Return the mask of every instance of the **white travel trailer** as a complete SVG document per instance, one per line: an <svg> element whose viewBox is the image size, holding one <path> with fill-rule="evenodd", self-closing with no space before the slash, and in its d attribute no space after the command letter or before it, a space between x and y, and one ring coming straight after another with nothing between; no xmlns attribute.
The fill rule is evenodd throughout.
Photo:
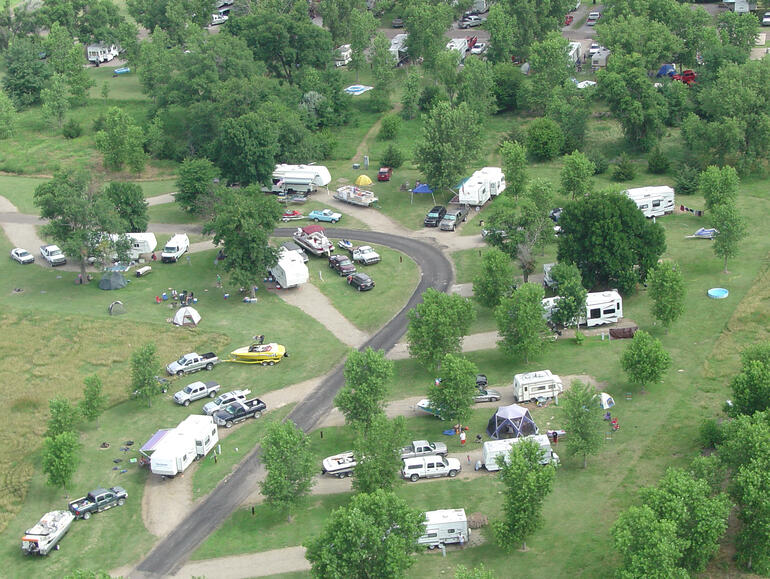
<svg viewBox="0 0 770 579"><path fill-rule="evenodd" d="M490 198L498 195L504 191L506 187L505 176L500 168L496 167L485 167L473 173L461 186L458 195L458 203L476 206L480 206L485 204Z"/></svg>
<svg viewBox="0 0 770 579"><path fill-rule="evenodd" d="M130 240L131 245L128 254L129 259L137 261L142 254L150 254L154 252L157 247L157 241L155 235L150 232L139 232L122 234ZM117 241L120 236L116 234L111 236L113 241Z"/></svg>
<svg viewBox="0 0 770 579"><path fill-rule="evenodd" d="M314 190L318 187L326 187L331 181L331 176L326 166L317 165L297 165L277 164L272 175L272 186L271 191L275 193L284 193L289 191L300 192L309 192Z"/></svg>
<svg viewBox="0 0 770 579"><path fill-rule="evenodd" d="M482 463L487 470L492 472L500 469L497 460L497 456L504 456L508 463L510 451L514 444L526 440L533 441L541 447L542 453L540 463L544 465L549 464L559 464L560 460L558 455L553 450L548 436L544 434L537 434L524 437L513 438L489 441L484 443L482 453L483 459Z"/></svg>
<svg viewBox="0 0 770 579"><path fill-rule="evenodd" d="M350 44L346 44L339 47L335 50L335 67L341 67L346 65L352 61L352 48Z"/></svg>
<svg viewBox="0 0 770 579"><path fill-rule="evenodd" d="M616 290L601 292L589 292L586 297L586 305L585 314L580 316L578 320L578 325L585 325L589 327L605 324L618 322L623 316L622 305L622 298ZM561 297L558 296L550 298L546 298L542 300L544 311L544 318L550 321L553 311L558 310L558 301Z"/></svg>
<svg viewBox="0 0 770 579"><path fill-rule="evenodd" d="M579 42L569 42L568 49L568 55L570 59L573 64L577 64L582 57L582 44Z"/></svg>
<svg viewBox="0 0 770 579"><path fill-rule="evenodd" d="M557 398L563 391L563 384L561 379L558 375L552 374L550 370L542 370L533 372L518 374L514 375L514 399L517 403L528 402L534 399L543 398Z"/></svg>
<svg viewBox="0 0 770 579"><path fill-rule="evenodd" d="M491 197L495 197L503 192L506 188L505 176L501 168L497 167L484 167L479 172L483 174L486 179Z"/></svg>
<svg viewBox="0 0 770 579"><path fill-rule="evenodd" d="M120 51L120 47L114 44L109 45L100 43L87 46L87 60L97 64L110 61L117 57Z"/></svg>
<svg viewBox="0 0 770 579"><path fill-rule="evenodd" d="M445 544L456 543L464 544L469 541L471 533L464 509L442 509L444 510L429 511L425 512L425 533L417 539L418 545L427 546L430 550Z"/></svg>
<svg viewBox="0 0 770 579"><path fill-rule="evenodd" d="M195 459L205 456L218 442L218 431L212 416L190 415L175 428L167 431L150 456L150 468L153 473L165 476L174 476L184 471Z"/></svg>
<svg viewBox="0 0 770 579"><path fill-rule="evenodd" d="M460 61L464 61L467 51L469 50L468 46L468 42L467 38L453 38L447 43L446 48L448 50L454 50L458 52Z"/></svg>
<svg viewBox="0 0 770 579"><path fill-rule="evenodd" d="M297 251L289 251L284 248L280 248L278 261L270 270L277 283L284 289L296 287L307 282L309 278L309 271L303 260L302 256Z"/></svg>
<svg viewBox="0 0 770 579"><path fill-rule="evenodd" d="M675 192L671 187L665 186L650 186L625 190L621 192L634 202L640 210L644 213L645 217L657 217L672 213L675 207Z"/></svg>
<svg viewBox="0 0 770 579"><path fill-rule="evenodd" d="M407 52L408 50L407 45L408 33L399 33L392 38L389 50L393 58L395 64L399 65L408 58Z"/></svg>

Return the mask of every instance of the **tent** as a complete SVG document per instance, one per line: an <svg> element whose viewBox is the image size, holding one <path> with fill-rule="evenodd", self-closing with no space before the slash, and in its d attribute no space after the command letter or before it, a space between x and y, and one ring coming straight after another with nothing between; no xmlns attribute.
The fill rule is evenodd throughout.
<svg viewBox="0 0 770 579"><path fill-rule="evenodd" d="M490 418L487 428L487 432L493 439L506 438L515 438L537 434L539 431L528 410L521 406L514 404L512 405L499 407L495 414Z"/></svg>
<svg viewBox="0 0 770 579"><path fill-rule="evenodd" d="M674 64L663 64L658 71L656 75L657 78L665 77L666 76L671 77L676 73L676 69Z"/></svg>
<svg viewBox="0 0 770 579"><path fill-rule="evenodd" d="M373 183L371 179L367 175L363 174L362 173L355 181L355 185L360 186L367 186L372 184Z"/></svg>
<svg viewBox="0 0 770 579"><path fill-rule="evenodd" d="M121 273L114 271L105 273L99 283L99 288L103 290L115 290L123 288L127 285L128 281Z"/></svg>
<svg viewBox="0 0 770 579"><path fill-rule="evenodd" d="M173 324L180 326L190 325L193 326L197 326L201 319L201 316L195 308L187 306L178 309L173 318Z"/></svg>
<svg viewBox="0 0 770 579"><path fill-rule="evenodd" d="M614 399L608 393L600 392L600 404L602 409L607 410L611 408L615 405Z"/></svg>
<svg viewBox="0 0 770 579"><path fill-rule="evenodd" d="M122 301L113 301L108 308L109 315L118 315L126 313L126 309Z"/></svg>
<svg viewBox="0 0 770 579"><path fill-rule="evenodd" d="M412 196L411 200L413 204L413 196L416 192L416 194L431 194L435 205L435 199L434 192L432 188L426 184L422 183L417 186L411 190Z"/></svg>

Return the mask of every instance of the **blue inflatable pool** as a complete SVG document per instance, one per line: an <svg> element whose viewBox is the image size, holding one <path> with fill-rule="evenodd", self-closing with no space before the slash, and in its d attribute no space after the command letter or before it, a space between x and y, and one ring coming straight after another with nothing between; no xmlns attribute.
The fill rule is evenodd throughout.
<svg viewBox="0 0 770 579"><path fill-rule="evenodd" d="M729 293L728 289L722 288L710 288L707 293L710 298L715 299L723 299L728 297Z"/></svg>

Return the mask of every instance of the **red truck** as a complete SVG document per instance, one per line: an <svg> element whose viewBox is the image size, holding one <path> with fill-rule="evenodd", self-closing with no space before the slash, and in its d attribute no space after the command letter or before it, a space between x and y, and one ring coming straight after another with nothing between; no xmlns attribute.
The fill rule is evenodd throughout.
<svg viewBox="0 0 770 579"><path fill-rule="evenodd" d="M672 75L672 79L682 82L689 86L696 82L697 75L694 71L690 69L686 69L681 73Z"/></svg>

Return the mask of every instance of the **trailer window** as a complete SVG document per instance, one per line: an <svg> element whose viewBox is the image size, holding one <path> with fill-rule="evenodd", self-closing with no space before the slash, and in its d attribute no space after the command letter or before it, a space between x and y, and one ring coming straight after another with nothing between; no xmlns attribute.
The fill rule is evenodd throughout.
<svg viewBox="0 0 770 579"><path fill-rule="evenodd" d="M453 534L457 531L454 529L448 529L447 532L449 534Z"/></svg>
<svg viewBox="0 0 770 579"><path fill-rule="evenodd" d="M601 317L601 309L599 308L594 308L590 310L589 314L589 318L592 319L597 319Z"/></svg>
<svg viewBox="0 0 770 579"><path fill-rule="evenodd" d="M603 312L604 315L613 315L617 312L616 311L614 307L606 309Z"/></svg>
<svg viewBox="0 0 770 579"><path fill-rule="evenodd" d="M661 203L661 201L659 200L654 200L652 203L652 207L655 208L656 208L660 207Z"/></svg>

